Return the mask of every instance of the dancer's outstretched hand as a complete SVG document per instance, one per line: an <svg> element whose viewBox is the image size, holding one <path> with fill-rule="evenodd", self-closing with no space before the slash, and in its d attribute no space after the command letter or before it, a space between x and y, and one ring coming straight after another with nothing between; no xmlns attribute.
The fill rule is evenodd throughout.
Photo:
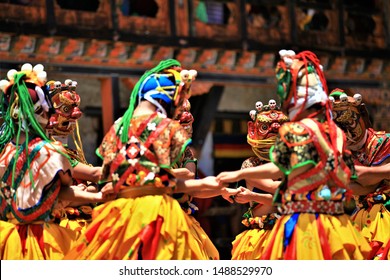
<svg viewBox="0 0 390 280"><path fill-rule="evenodd" d="M235 197L235 201L238 203L243 204L248 203L252 201L253 201L252 193L253 192L248 189L241 186L240 188L239 186L240 191Z"/></svg>
<svg viewBox="0 0 390 280"><path fill-rule="evenodd" d="M218 182L223 183L227 183L236 182L242 179L240 178L241 174L241 170L236 170L238 171L229 171L221 172L221 173L217 175L217 178Z"/></svg>
<svg viewBox="0 0 390 280"><path fill-rule="evenodd" d="M220 188L225 186L228 184L220 184L220 182L218 182L215 176L207 176L207 177L200 179L199 179L201 184L206 187L213 188Z"/></svg>
<svg viewBox="0 0 390 280"><path fill-rule="evenodd" d="M76 185L71 185L70 187L75 190L78 190L85 191L87 188L86 184L81 183Z"/></svg>
<svg viewBox="0 0 390 280"><path fill-rule="evenodd" d="M235 198L238 193L242 191L241 190L240 188L226 188L226 187L221 189L221 195L223 198L231 203L233 203L235 202Z"/></svg>
<svg viewBox="0 0 390 280"><path fill-rule="evenodd" d="M103 186L101 190L98 194L100 194L102 202L111 201L109 200L113 200L118 196L116 195L118 194L114 193L114 189L112 183L113 182L108 182Z"/></svg>

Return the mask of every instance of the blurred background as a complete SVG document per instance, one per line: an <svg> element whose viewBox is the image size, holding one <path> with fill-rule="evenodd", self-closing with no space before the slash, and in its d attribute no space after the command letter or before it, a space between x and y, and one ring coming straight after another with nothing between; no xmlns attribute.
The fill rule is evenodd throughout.
<svg viewBox="0 0 390 280"><path fill-rule="evenodd" d="M291 49L295 51L311 50L317 54L324 68L330 90L338 87L361 93L367 106L375 129L390 131L389 81L390 75L390 1L348 0L116 0L0 0L0 78L6 78L7 71L12 68L19 69L23 63L44 64L49 80L71 79L78 82L77 91L81 97L81 109L84 114L80 121L80 131L86 158L93 165L101 164L94 152L111 124L126 110L132 88L144 71L153 67L162 59L173 58L179 60L184 68L198 70L198 77L192 88L191 111L195 118L192 144L198 158L201 176L216 175L222 171L240 169L242 161L254 154L246 141L247 125L250 110L254 109L257 100L267 104L270 99L277 99L274 71L280 49ZM242 231L241 218L246 209L245 205L230 204L220 198L195 200L200 209L196 216L219 250L222 259L230 259L231 241Z"/></svg>

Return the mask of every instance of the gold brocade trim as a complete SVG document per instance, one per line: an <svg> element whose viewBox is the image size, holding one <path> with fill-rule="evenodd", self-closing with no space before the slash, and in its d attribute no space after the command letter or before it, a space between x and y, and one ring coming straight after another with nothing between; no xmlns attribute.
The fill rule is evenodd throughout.
<svg viewBox="0 0 390 280"><path fill-rule="evenodd" d="M297 213L315 213L328 214L333 215L344 214L344 206L342 201L331 201L333 200L325 201L310 201L305 200L301 201L291 201L284 204L279 207L278 208L280 214L285 215Z"/></svg>

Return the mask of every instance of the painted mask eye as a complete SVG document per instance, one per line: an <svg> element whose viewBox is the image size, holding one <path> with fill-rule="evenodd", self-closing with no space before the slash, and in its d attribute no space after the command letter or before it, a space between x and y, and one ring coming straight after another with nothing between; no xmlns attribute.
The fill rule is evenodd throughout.
<svg viewBox="0 0 390 280"><path fill-rule="evenodd" d="M68 106L64 106L63 105L62 110L64 113L69 113L70 111L70 107Z"/></svg>
<svg viewBox="0 0 390 280"><path fill-rule="evenodd" d="M263 124L262 126L261 124L261 129L264 131L268 130L269 126L265 124Z"/></svg>

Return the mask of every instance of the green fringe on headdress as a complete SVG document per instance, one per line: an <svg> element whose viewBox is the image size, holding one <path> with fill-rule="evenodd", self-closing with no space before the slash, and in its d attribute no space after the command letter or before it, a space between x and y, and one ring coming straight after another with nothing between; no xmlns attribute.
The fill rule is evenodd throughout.
<svg viewBox="0 0 390 280"><path fill-rule="evenodd" d="M138 95L139 89L141 85L146 78L152 74L158 73L162 71L171 67L176 66L180 67L181 65L177 60L173 59L168 59L160 62L157 66L150 70L146 71L143 75L138 81L134 87L131 94L129 106L121 119L116 132L121 133L120 138L122 143L128 143L128 131L129 127L133 114Z"/></svg>
<svg viewBox="0 0 390 280"><path fill-rule="evenodd" d="M7 143L12 139L12 135L14 135L14 127L12 121L12 120L7 113L7 109L5 105L6 100L4 92L0 92L0 103L1 117L3 121L2 126L1 124L0 143L0 152L1 152Z"/></svg>
<svg viewBox="0 0 390 280"><path fill-rule="evenodd" d="M9 94L9 101L7 109L4 105L5 97L3 92L1 95L1 106L2 116L4 123L2 134L0 136L0 152L4 150L5 145L10 142L14 138L16 138L16 146L19 146L21 132L24 131L26 145L24 145L28 166L30 166L30 159L28 155L28 144L31 137L39 137L44 140L50 141L44 130L34 116L34 105L24 80L26 73L16 73L14 77L14 83ZM16 105L18 110L17 121L11 115L12 108ZM12 179L13 185L17 161L15 160L12 169ZM29 170L30 175L30 179L33 185L33 178L31 170ZM17 152L14 157L17 157Z"/></svg>
<svg viewBox="0 0 390 280"><path fill-rule="evenodd" d="M11 89L8 108L4 108L4 94L1 95L2 117L5 124L3 133L0 136L0 143L1 149L15 137L17 137L17 143L18 141L23 127L26 134L26 142L28 140L29 135L34 135L46 140L49 140L44 130L34 116L34 105L24 80L25 73L17 73L14 77L14 83ZM11 110L15 102L17 102L18 114L18 118L16 122L11 115ZM25 123L24 128L23 123Z"/></svg>

